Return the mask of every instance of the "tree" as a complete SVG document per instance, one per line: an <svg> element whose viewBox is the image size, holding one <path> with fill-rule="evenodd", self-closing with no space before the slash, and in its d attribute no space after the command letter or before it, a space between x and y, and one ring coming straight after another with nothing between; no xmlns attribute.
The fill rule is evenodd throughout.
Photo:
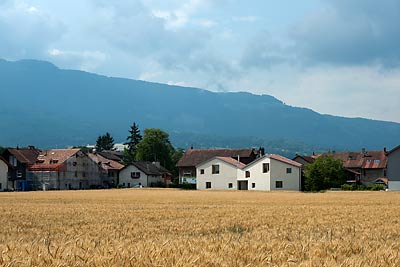
<svg viewBox="0 0 400 267"><path fill-rule="evenodd" d="M175 151L169 140L169 134L160 129L150 128L144 130L144 135L142 141L137 145L136 150L136 160L150 161L159 162L165 167L171 171L174 167L173 161L172 159L172 155Z"/></svg>
<svg viewBox="0 0 400 267"><path fill-rule="evenodd" d="M97 152L100 152L104 150L112 150L114 146L114 140L108 132L107 133L103 135L98 137L96 142L96 146L95 148Z"/></svg>
<svg viewBox="0 0 400 267"><path fill-rule="evenodd" d="M134 124L130 127L129 133L131 134L127 137L127 142L124 144L128 146L124 151L124 161L127 165L128 164L134 161L136 156L136 150L137 146L140 142L142 139L138 125L136 123L132 123Z"/></svg>
<svg viewBox="0 0 400 267"><path fill-rule="evenodd" d="M0 155L4 153L3 152L7 149L4 147L0 146Z"/></svg>
<svg viewBox="0 0 400 267"><path fill-rule="evenodd" d="M341 160L336 160L330 155L322 155L316 159L313 163L305 167L305 189L308 191L318 191L327 189L332 188L338 188L346 182L346 173Z"/></svg>

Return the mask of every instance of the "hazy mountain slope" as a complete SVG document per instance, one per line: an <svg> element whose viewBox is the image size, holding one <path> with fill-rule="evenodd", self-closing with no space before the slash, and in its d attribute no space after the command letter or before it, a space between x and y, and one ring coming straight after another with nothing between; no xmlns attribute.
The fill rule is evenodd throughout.
<svg viewBox="0 0 400 267"><path fill-rule="evenodd" d="M79 71L61 70L50 63L30 60L11 62L0 60L0 126L0 145L25 145L30 143L48 147L93 143L98 135L110 131L117 141L125 139L130 125L134 120L142 127L158 127L189 140L178 139L181 144L191 144L190 133L194 133L200 136L211 136L228 137L232 140L246 137L259 138L256 140L273 140L280 139L297 141L317 146L360 149L363 145L371 149L396 146L400 141L400 124L362 119L351 119L319 114L309 109L288 106L273 97L265 95L260 96L247 93L215 93L199 89L173 86L126 79L112 78Z"/></svg>

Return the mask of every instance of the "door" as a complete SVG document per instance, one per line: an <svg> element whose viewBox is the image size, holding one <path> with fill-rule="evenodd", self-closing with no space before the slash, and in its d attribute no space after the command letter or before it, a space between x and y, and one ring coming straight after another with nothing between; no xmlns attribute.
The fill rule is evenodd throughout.
<svg viewBox="0 0 400 267"><path fill-rule="evenodd" d="M248 190L248 181L238 181L238 190Z"/></svg>

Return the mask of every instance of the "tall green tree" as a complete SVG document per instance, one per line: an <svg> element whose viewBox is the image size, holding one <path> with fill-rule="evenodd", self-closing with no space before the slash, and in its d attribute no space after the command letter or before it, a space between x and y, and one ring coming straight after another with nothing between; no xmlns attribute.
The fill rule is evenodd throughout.
<svg viewBox="0 0 400 267"><path fill-rule="evenodd" d="M332 188L338 188L346 182L346 176L345 169L341 160L336 160L330 155L322 155L315 160L314 163L310 164L305 167L305 189L308 191L318 191L327 189Z"/></svg>
<svg viewBox="0 0 400 267"><path fill-rule="evenodd" d="M134 161L136 156L136 149L138 145L142 139L142 135L140 133L139 126L135 123L133 123L130 128L129 132L130 134L127 138L127 142L124 144L128 146L126 150L125 148L124 155L124 162L128 164Z"/></svg>
<svg viewBox="0 0 400 267"><path fill-rule="evenodd" d="M107 133L98 137L96 142L96 146L95 148L97 152L100 152L106 150L112 150L114 146L114 140L108 132Z"/></svg>
<svg viewBox="0 0 400 267"><path fill-rule="evenodd" d="M136 160L153 161L160 162L163 166L170 170L172 170L174 167L172 156L174 152L174 149L170 142L169 138L169 134L159 129L154 128L144 129L144 133L142 141L137 145L136 150Z"/></svg>
<svg viewBox="0 0 400 267"><path fill-rule="evenodd" d="M0 147L0 156L6 149L6 148L1 146Z"/></svg>

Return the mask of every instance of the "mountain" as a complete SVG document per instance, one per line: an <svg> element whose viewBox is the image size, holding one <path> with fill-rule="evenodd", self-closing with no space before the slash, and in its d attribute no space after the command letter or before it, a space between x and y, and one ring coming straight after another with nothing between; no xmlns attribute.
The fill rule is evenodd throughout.
<svg viewBox="0 0 400 267"><path fill-rule="evenodd" d="M25 60L13 62L0 60L0 126L0 144L10 146L34 144L43 147L61 147L94 143L98 135L109 131L117 141L125 141L131 122L137 122L141 128L156 127L168 131L174 144L185 148L191 145L200 146L254 146L274 144L276 150L280 149L288 153L316 150L325 148L338 149L379 149L395 147L400 141L400 124L396 123L357 118L346 118L320 114L309 109L289 106L269 95L256 95L244 92L234 93L216 93L201 89L166 85L135 80L108 77L80 71L59 69L51 63L32 60Z"/></svg>

